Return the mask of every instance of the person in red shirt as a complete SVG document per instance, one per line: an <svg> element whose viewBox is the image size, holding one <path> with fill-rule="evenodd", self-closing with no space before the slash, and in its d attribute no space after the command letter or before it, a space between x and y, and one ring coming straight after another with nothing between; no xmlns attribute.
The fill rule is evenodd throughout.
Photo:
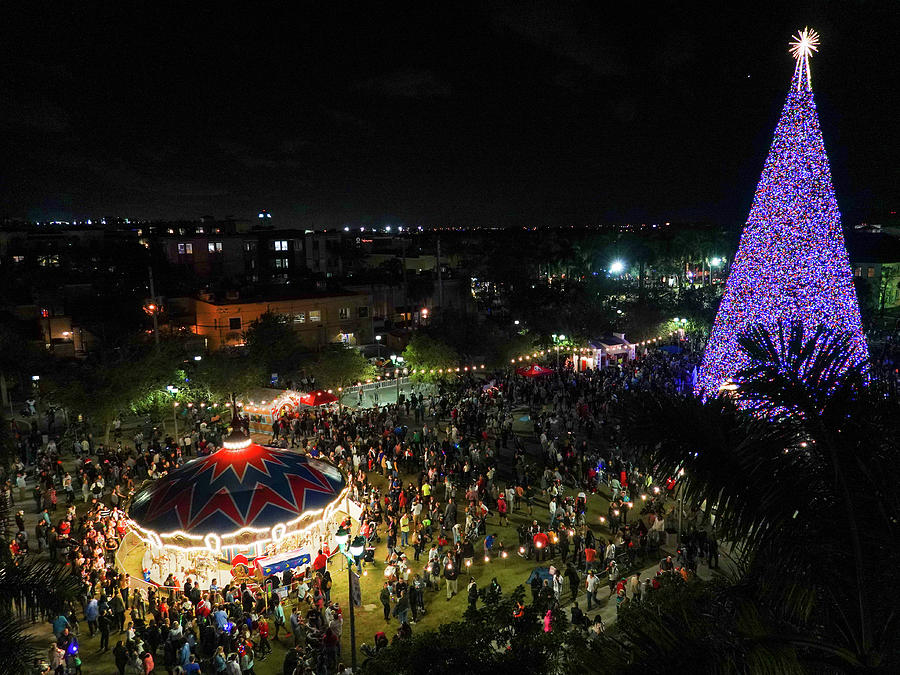
<svg viewBox="0 0 900 675"><path fill-rule="evenodd" d="M271 653L272 649L269 640L269 627L267 619L261 614L258 621L259 643L259 648L262 656Z"/></svg>
<svg viewBox="0 0 900 675"><path fill-rule="evenodd" d="M508 525L508 520L507 515L508 507L504 496L502 494L498 497L497 504L497 509L499 518L499 522L500 526Z"/></svg>
<svg viewBox="0 0 900 675"><path fill-rule="evenodd" d="M313 567L316 572L324 572L326 568L327 564L327 557L323 553L322 549L319 549L318 554L313 563Z"/></svg>
<svg viewBox="0 0 900 675"><path fill-rule="evenodd" d="M196 610L196 615L199 617L207 617L210 615L212 608L210 601L207 596L204 596L198 604Z"/></svg>
<svg viewBox="0 0 900 675"><path fill-rule="evenodd" d="M592 567L596 557L596 549L590 547L586 547L584 551L585 555L585 572L589 571Z"/></svg>

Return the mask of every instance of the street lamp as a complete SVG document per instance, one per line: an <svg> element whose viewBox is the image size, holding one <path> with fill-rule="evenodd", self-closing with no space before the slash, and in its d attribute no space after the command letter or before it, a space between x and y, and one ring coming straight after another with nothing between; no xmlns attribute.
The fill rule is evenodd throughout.
<svg viewBox="0 0 900 675"><path fill-rule="evenodd" d="M375 338L377 346L378 352L377 351L378 357L379 359L380 357L380 351L382 336L380 335L376 335Z"/></svg>
<svg viewBox="0 0 900 675"><path fill-rule="evenodd" d="M177 409L178 403L176 399L179 389L172 385L167 385L166 389L172 395L173 399L173 414L174 434L176 442L176 446L178 443L177 415Z"/></svg>
<svg viewBox="0 0 900 675"><path fill-rule="evenodd" d="M559 368L559 353L560 343L565 341L566 337L564 334L552 334L552 339L555 344L557 359L557 371Z"/></svg>
<svg viewBox="0 0 900 675"><path fill-rule="evenodd" d="M402 370L398 367L394 371L396 391L396 402L399 403L400 387L400 378L402 375ZM404 357L400 356L392 357L392 358L399 367L404 362Z"/></svg>
<svg viewBox="0 0 900 675"><path fill-rule="evenodd" d="M625 267L624 263L620 260L614 260L610 265L609 272L616 275L620 274L624 272Z"/></svg>
<svg viewBox="0 0 900 675"><path fill-rule="evenodd" d="M351 665L353 670L356 671L357 661L356 649L355 628L354 602L353 593L353 575L352 566L348 564L348 589L350 616L351 650ZM354 538L349 547L349 554L359 567L359 559L365 549L365 537L359 535ZM356 579L357 588L359 584L359 578L357 574Z"/></svg>

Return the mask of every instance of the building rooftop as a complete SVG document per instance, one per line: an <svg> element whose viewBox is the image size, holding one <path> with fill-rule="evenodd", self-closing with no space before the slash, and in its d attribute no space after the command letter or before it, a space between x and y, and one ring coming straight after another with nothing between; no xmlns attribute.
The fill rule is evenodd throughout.
<svg viewBox="0 0 900 675"><path fill-rule="evenodd" d="M279 286L254 289L244 289L237 291L199 294L195 300L215 305L231 305L281 301L319 299L341 297L351 297L365 295L364 293L353 291L329 289L304 289Z"/></svg>

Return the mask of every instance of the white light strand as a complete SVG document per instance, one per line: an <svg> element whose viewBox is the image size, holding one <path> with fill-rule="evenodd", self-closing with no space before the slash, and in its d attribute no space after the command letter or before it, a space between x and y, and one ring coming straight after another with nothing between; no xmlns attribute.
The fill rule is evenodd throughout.
<svg viewBox="0 0 900 675"><path fill-rule="evenodd" d="M303 535L327 522L341 509L349 495L350 489L348 485L337 498L324 508L303 513L297 519L277 524L270 528L260 528L244 527L234 532L217 536L219 547L223 548L246 545L238 540L244 534L269 535L245 544L248 545L264 545L274 540L280 541L291 536ZM166 533L157 533L142 527L129 517L127 521L128 525L144 543L159 548L172 549L187 552L216 551L205 541L210 535L194 535L178 530ZM184 539L201 542L199 546L182 546L165 540ZM302 528L288 530L288 528L308 519L313 519L317 521ZM225 540L235 540L226 544Z"/></svg>

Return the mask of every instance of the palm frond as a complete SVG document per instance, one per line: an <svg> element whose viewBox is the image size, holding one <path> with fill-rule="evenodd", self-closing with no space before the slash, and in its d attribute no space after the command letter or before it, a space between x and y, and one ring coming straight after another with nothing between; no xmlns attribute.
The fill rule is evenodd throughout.
<svg viewBox="0 0 900 675"><path fill-rule="evenodd" d="M40 653L31 636L28 632L29 624L17 620L13 617L8 615L0 615L0 645L3 645L2 654L0 661L0 675L20 675L27 673L34 672L33 666Z"/></svg>
<svg viewBox="0 0 900 675"><path fill-rule="evenodd" d="M14 562L7 560L0 565L0 614L10 610L14 602L21 602L25 607L34 608L40 611L58 611L68 602L76 599L81 591L81 580L64 564L30 558Z"/></svg>

